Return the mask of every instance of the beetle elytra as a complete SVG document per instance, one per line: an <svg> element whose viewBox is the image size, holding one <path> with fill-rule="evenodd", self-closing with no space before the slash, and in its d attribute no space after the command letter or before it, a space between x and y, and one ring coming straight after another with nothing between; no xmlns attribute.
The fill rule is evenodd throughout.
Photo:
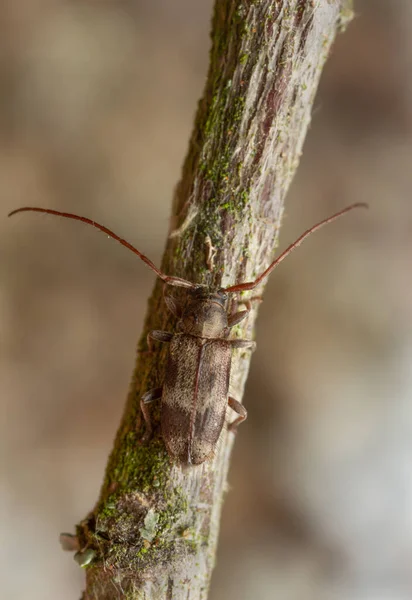
<svg viewBox="0 0 412 600"><path fill-rule="evenodd" d="M229 394L232 348L254 348L255 341L229 338L230 329L246 317L250 308L228 315L226 308L228 295L253 290L307 237L316 230L355 208L368 206L364 203L355 203L316 224L304 232L296 241L291 244L253 281L235 284L226 288L214 289L163 273L140 251L106 227L86 217L54 210L35 207L24 207L12 211L9 216L26 211L46 213L80 221L93 226L119 242L138 256L167 285L186 288L190 293L185 306L180 306L175 299L165 296L166 305L178 319L177 332L151 331L147 339L170 343L168 360L162 387L147 391L141 398L140 405L146 426L145 441L151 436L152 430L149 403L161 398L161 431L168 453L182 463L192 465L201 464L212 456L225 422L227 404L237 413L237 418L228 426L232 432L248 416L245 407Z"/></svg>

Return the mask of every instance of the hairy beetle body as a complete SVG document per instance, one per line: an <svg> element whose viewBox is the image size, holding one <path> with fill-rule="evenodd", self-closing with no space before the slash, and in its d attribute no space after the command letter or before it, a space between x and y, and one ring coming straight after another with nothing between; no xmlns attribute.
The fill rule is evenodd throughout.
<svg viewBox="0 0 412 600"><path fill-rule="evenodd" d="M228 340L227 336L231 327L238 323L247 315L249 311L242 311L228 317L224 306L227 299L225 292L206 292L203 288L194 291L189 297L186 307L183 311L171 297L166 298L168 307L179 317L178 328L182 333L173 334L161 331L150 331L149 338L163 342L170 342L169 353L163 387L151 390L142 397L141 405L147 428L147 437L151 436L151 421L147 405L154 400L161 399L161 426L162 436L169 454L183 463L198 465L212 456L224 425L228 405L238 414L238 418L228 426L231 430L247 417L246 409L236 400L228 396L231 366L232 347L252 348L256 343L248 340Z"/></svg>
<svg viewBox="0 0 412 600"><path fill-rule="evenodd" d="M162 395L161 416L161 431L168 452L183 463L200 464L210 457L215 447L223 427L227 408L232 349L229 340L207 339L185 334L176 334L171 342Z"/></svg>

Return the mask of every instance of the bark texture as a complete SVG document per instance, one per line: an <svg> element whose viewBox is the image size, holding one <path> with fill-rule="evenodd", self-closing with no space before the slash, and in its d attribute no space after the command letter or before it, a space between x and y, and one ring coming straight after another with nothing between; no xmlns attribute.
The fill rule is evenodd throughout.
<svg viewBox="0 0 412 600"><path fill-rule="evenodd" d="M254 279L271 261L276 246L285 195L298 164L321 71L336 33L351 17L351 8L346 0L216 0L213 19L210 64L204 95L200 101L181 180L175 191L170 235L167 242L162 267L165 272L216 288ZM126 407L109 461L100 497L93 511L77 527L79 550L75 559L86 568L87 586L83 598L98 600L118 598L162 600L197 600L206 598L214 562L222 501L225 491L233 434L223 431L213 459L198 467L183 468L169 459L158 430L160 406L152 407L155 435L147 447L138 443L144 431L138 400L144 392L162 384L167 348L157 344L155 354L139 353ZM148 314L139 347L141 351L147 350L146 335L151 328L173 331L175 319L165 308L161 283L157 282L148 307ZM251 356L250 350L234 350L230 394L241 400ZM246 321L233 329L232 337L251 338L256 314L255 308ZM172 294L183 299L187 292L170 287ZM254 295L262 295L261 285Z"/></svg>

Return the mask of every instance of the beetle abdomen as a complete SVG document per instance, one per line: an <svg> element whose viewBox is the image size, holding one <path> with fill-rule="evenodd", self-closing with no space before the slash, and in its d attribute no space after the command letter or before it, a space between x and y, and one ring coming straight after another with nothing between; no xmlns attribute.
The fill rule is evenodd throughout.
<svg viewBox="0 0 412 600"><path fill-rule="evenodd" d="M225 421L231 362L231 345L227 340L207 339L183 334L174 336L170 346L169 358L163 387L161 424L163 437L169 453L184 463L200 464L212 455Z"/></svg>

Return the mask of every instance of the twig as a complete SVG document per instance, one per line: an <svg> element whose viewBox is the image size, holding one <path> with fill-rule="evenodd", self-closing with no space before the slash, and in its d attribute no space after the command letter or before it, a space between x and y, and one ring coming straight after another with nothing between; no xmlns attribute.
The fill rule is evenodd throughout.
<svg viewBox="0 0 412 600"><path fill-rule="evenodd" d="M168 240L162 266L164 271L193 281L218 287L252 279L269 264L276 246L285 195L298 164L321 71L336 33L351 16L350 6L343 0L216 0L213 19L210 64L204 95L200 102L188 153L174 200L175 230L179 233ZM155 436L147 447L140 444L143 428L138 401L144 391L161 385L165 362L165 351L157 347L155 355L143 352L139 355L125 411L109 461L100 497L94 510L77 528L80 552L76 559L88 558L86 599L206 600L214 562L222 499L225 491L233 435L224 430L213 460L197 467L183 469L169 460L158 430L159 407L154 409ZM150 302L139 350L146 350L146 334L151 329L174 330L174 317L166 311L161 285L157 281ZM235 396L241 399L251 354L237 350L234 356L231 385ZM205 245L209 236L216 251L212 273L205 262ZM257 311L253 311L239 332L242 337L251 337Z"/></svg>

